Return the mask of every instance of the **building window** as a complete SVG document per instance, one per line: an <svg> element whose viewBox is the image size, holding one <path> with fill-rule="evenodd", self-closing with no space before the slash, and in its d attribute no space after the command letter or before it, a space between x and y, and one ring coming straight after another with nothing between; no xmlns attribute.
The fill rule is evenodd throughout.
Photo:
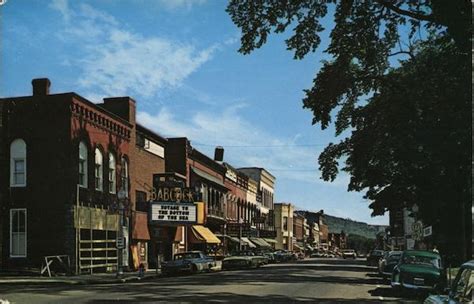
<svg viewBox="0 0 474 304"><path fill-rule="evenodd" d="M126 159L124 158L122 158L121 163L121 189L125 192L126 196L127 198L128 196L128 163Z"/></svg>
<svg viewBox="0 0 474 304"><path fill-rule="evenodd" d="M109 153L109 168L108 172L109 172L108 176L109 182L109 193L116 193L116 163L114 155L111 153Z"/></svg>
<svg viewBox="0 0 474 304"><path fill-rule="evenodd" d="M288 230L288 217L284 216L286 217L283 217L283 230L286 231Z"/></svg>
<svg viewBox="0 0 474 304"><path fill-rule="evenodd" d="M88 181L87 178L87 157L88 151L86 145L82 142L80 142L79 147L79 180L78 182L81 187L83 187L87 188Z"/></svg>
<svg viewBox="0 0 474 304"><path fill-rule="evenodd" d="M27 242L26 244L27 236L26 228L27 218L27 214L26 209L11 209L10 212L10 257L26 257L27 249Z"/></svg>
<svg viewBox="0 0 474 304"><path fill-rule="evenodd" d="M16 139L11 143L10 150L10 187L26 187L26 143L21 139Z"/></svg>
<svg viewBox="0 0 474 304"><path fill-rule="evenodd" d="M95 150L95 188L98 192L103 190L103 158L102 153L97 147Z"/></svg>

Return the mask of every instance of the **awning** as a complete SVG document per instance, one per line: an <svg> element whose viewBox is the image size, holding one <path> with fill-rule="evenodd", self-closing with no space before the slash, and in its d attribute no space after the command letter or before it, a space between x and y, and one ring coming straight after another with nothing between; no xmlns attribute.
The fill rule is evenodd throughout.
<svg viewBox="0 0 474 304"><path fill-rule="evenodd" d="M263 239L261 238L251 238L249 239L259 247L270 247L272 246Z"/></svg>
<svg viewBox="0 0 474 304"><path fill-rule="evenodd" d="M220 244L221 242L207 227L200 225L193 225L191 228L193 234L197 240L203 243L214 244Z"/></svg>
<svg viewBox="0 0 474 304"><path fill-rule="evenodd" d="M226 238L229 240L238 244L239 243L239 239L238 238L227 235L217 234L218 233L214 234L219 238L221 239ZM243 246L248 244L242 241Z"/></svg>
<svg viewBox="0 0 474 304"><path fill-rule="evenodd" d="M308 244L306 244L306 248L310 250L314 250L314 248Z"/></svg>
<svg viewBox="0 0 474 304"><path fill-rule="evenodd" d="M276 240L268 238L263 238L267 243L271 244L275 244L278 242Z"/></svg>
<svg viewBox="0 0 474 304"><path fill-rule="evenodd" d="M223 181L202 170L198 169L194 167L191 167L192 171L197 175L207 180L219 185L223 187L225 187Z"/></svg>
<svg viewBox="0 0 474 304"><path fill-rule="evenodd" d="M241 239L242 241L247 243L246 245L250 247L251 248L256 248L256 245L251 242L247 237L241 237ZM243 243L242 245L244 245Z"/></svg>
<svg viewBox="0 0 474 304"><path fill-rule="evenodd" d="M148 228L148 222L147 213L143 212L138 212L138 211L133 214L133 216L132 239L139 240L150 240L150 236Z"/></svg>

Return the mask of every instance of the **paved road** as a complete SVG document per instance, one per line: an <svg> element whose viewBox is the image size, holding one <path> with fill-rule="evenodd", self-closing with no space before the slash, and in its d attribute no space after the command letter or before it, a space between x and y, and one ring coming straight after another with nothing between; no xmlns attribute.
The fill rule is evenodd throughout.
<svg viewBox="0 0 474 304"><path fill-rule="evenodd" d="M363 261L359 261L335 259L308 259L295 263L268 265L260 269L244 271L231 271L156 279L152 281L146 281L116 285L62 286L49 285L5 286L0 286L0 299L8 300L12 303L126 303L135 302L148 303L152 302L167 303L171 302L186 303L200 303L204 302L227 303L296 303L300 302L313 303L373 303L388 302L419 303L422 298L414 299L395 297L389 285L381 280L374 272L375 268L366 267Z"/></svg>

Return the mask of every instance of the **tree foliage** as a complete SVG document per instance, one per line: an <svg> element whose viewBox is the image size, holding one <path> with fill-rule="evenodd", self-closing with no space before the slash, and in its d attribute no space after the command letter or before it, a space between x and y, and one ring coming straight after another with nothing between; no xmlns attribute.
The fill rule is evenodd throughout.
<svg viewBox="0 0 474 304"><path fill-rule="evenodd" d="M271 33L282 33L292 27L293 34L285 41L288 49L294 52L294 59L300 59L317 48L321 42L320 33L325 30L322 19L330 12L334 12L335 25L330 31L330 43L325 51L333 58L323 63L314 80L313 87L306 90L302 105L313 112L313 124L319 124L323 130L334 122L337 135L351 133L339 143L330 143L318 158L323 180L333 181L341 170L348 172L351 178L347 190L365 191L374 215L380 215L396 204L410 205L416 202L420 205L423 216L428 220L433 220L442 208L453 202L461 205L470 201L470 148L470 105L470 69L471 5L470 1L416 0L331 1L295 0L231 0L226 8L232 20L242 31L240 53L247 54L263 45ZM401 60L395 68L391 64L391 57Z"/></svg>

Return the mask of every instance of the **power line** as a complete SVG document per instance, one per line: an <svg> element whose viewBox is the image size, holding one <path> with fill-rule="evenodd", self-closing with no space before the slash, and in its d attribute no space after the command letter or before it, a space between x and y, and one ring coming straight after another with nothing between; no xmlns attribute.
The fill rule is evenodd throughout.
<svg viewBox="0 0 474 304"><path fill-rule="evenodd" d="M195 142L192 141L192 145L195 146L204 146L211 147L222 146L226 148L263 148L284 147L312 147L321 146L325 146L328 144L294 144L274 145L224 145L220 144L220 145L207 144Z"/></svg>

